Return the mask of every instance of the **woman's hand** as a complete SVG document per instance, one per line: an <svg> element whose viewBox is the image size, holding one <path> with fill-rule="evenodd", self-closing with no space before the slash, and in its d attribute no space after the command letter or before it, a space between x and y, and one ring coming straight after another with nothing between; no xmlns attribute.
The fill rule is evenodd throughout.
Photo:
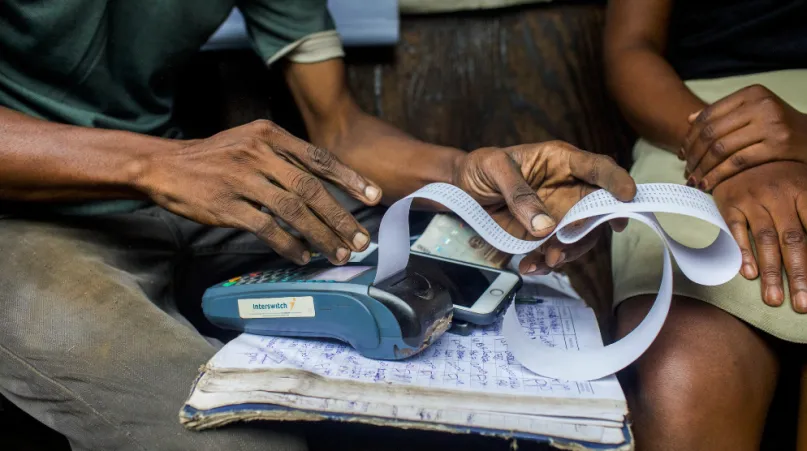
<svg viewBox="0 0 807 451"><path fill-rule="evenodd" d="M783 262L787 273L793 307L796 312L807 313L807 242L805 238L805 225L807 221L807 165L794 162L773 162L751 168L742 172L718 185L713 192L715 201L742 251L743 263L741 274L750 281L761 275L761 295L764 302L771 306L780 306L784 299L782 268ZM756 247L756 258L753 251L749 236L749 228Z"/></svg>
<svg viewBox="0 0 807 451"><path fill-rule="evenodd" d="M775 161L793 161L807 164L807 115L799 112L764 86L755 85L740 90L691 115L688 120L692 124L682 149L690 176L688 184L704 190L711 190L725 180L747 169Z"/></svg>
<svg viewBox="0 0 807 451"><path fill-rule="evenodd" d="M454 171L452 183L466 191L489 212L496 221L511 234L526 239L541 239L552 233L557 223L576 202L597 189L604 188L621 201L631 201L636 193L635 183L628 173L608 157L586 152L560 140L536 144L528 144L505 148L484 148L476 150L457 160ZM527 256L520 262L519 269L522 273L545 273L565 262L575 259L594 246L594 235L590 234L588 238L568 247L553 238L540 249ZM624 221L614 225L617 230L624 228Z"/></svg>

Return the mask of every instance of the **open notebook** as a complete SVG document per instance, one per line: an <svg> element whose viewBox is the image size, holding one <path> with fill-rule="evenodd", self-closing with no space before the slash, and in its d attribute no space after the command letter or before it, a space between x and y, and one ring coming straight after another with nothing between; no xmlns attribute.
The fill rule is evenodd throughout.
<svg viewBox="0 0 807 451"><path fill-rule="evenodd" d="M545 441L564 447L596 449L630 449L632 440L626 423L627 407L624 394L614 376L588 382L572 382L541 377L520 366L508 350L506 341L501 334L501 323L474 330L470 336L446 334L420 354L404 361L377 361L364 358L348 346L330 340L269 337L244 334L229 343L204 366L179 419L187 428L198 430L246 420L342 420L389 426L463 433L479 433L519 439ZM539 292L520 297L534 299L529 302L519 302L516 309L521 324L532 338L563 348L594 348L603 346L594 312L577 298L539 297ZM536 290L535 286L525 285L525 290Z"/></svg>

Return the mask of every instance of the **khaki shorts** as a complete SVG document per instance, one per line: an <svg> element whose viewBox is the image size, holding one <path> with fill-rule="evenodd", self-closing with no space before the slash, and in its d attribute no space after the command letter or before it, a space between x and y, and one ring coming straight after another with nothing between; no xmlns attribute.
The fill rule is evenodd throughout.
<svg viewBox="0 0 807 451"><path fill-rule="evenodd" d="M749 281L739 275L724 285L710 287L698 285L688 280L675 265L673 293L707 302L778 338L797 343L807 343L807 315L796 314L792 307L785 279L785 302L779 307L771 307L764 304L761 298L760 279ZM631 220L629 226L621 233L614 233L612 244L612 267L614 283L614 309L624 300L636 296L657 293L662 273L663 245L660 238L646 226ZM708 80L689 81L686 86L707 103L713 102L743 87L754 84L764 85L800 111L807 112L807 70L788 70ZM639 140L633 150L634 163L630 172L638 184L656 182L684 184L685 164L672 153L656 147L644 140ZM716 227L696 219L670 214L658 214L659 223L676 240L690 247L705 247L715 239L718 233Z"/></svg>

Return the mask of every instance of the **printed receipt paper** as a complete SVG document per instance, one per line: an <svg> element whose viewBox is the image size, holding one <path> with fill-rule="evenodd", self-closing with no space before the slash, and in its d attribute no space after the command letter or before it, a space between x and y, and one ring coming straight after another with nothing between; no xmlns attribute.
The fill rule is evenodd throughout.
<svg viewBox="0 0 807 451"><path fill-rule="evenodd" d="M411 204L416 197L440 203L457 214L491 245L504 252L516 255L529 253L553 236L568 244L579 240L599 225L616 218L629 218L642 222L655 231L664 242L663 275L656 300L646 317L632 332L620 340L602 348L575 351L555 348L527 336L518 322L514 302L505 312L502 328L509 349L522 365L540 376L577 381L598 379L615 373L639 358L657 336L666 318L671 304L673 271L670 253L686 277L698 284L712 286L726 283L738 274L741 264L741 252L712 199L698 190L675 184L640 184L633 202L620 202L603 189L585 197L570 209L550 236L540 241L525 241L512 236L499 226L475 200L454 185L437 183L428 185L393 204L385 214L380 225L378 245L379 259L375 284L406 268L410 251L408 216ZM687 215L710 223L720 228L716 240L706 248L696 249L685 246L672 239L660 226L655 216L655 212ZM579 220L583 225L569 226Z"/></svg>

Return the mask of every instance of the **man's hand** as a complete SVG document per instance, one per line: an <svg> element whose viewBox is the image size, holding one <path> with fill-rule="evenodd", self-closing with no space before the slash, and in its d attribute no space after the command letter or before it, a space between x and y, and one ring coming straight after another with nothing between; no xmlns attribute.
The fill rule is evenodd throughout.
<svg viewBox="0 0 807 451"><path fill-rule="evenodd" d="M713 192L716 203L741 249L743 256L742 275L751 281L761 274L761 297L767 305L780 306L784 299L782 270L782 261L786 269L793 308L800 313L807 313L807 245L804 226L807 222L807 165L794 162L773 162L748 169L718 185ZM756 259L753 253L749 237L749 227L756 246Z"/></svg>
<svg viewBox="0 0 807 451"><path fill-rule="evenodd" d="M557 223L576 202L597 189L604 188L621 201L631 201L636 193L635 183L628 173L608 157L585 152L559 140L546 143L523 145L506 148L485 148L476 150L457 160L452 183L466 191L486 209L500 225L513 235L523 238L544 238L553 231ZM572 246L567 246L554 239L545 243L542 249L527 256L519 263L521 273L545 273L567 261L574 260L592 247L595 242L591 234L589 239L584 239ZM615 225L615 229L620 230L625 227L623 222Z"/></svg>
<svg viewBox="0 0 807 451"><path fill-rule="evenodd" d="M310 253L299 240L283 229L272 216L280 218L299 233L334 264L346 263L351 251L365 250L369 242L369 234L325 189L318 177L329 180L366 205L374 205L382 198L379 188L342 163L333 154L298 139L269 121L261 120L220 133L210 138L189 142L187 146L171 152L155 152L144 160L137 183L156 203L173 212L204 224L243 229L256 234L281 255L302 265L310 261Z"/></svg>
<svg viewBox="0 0 807 451"><path fill-rule="evenodd" d="M704 190L711 190L720 183L744 170L774 161L791 161L807 163L807 115L800 113L765 87L755 85L740 90L691 115L689 119L692 124L682 149L690 176L688 184Z"/></svg>

